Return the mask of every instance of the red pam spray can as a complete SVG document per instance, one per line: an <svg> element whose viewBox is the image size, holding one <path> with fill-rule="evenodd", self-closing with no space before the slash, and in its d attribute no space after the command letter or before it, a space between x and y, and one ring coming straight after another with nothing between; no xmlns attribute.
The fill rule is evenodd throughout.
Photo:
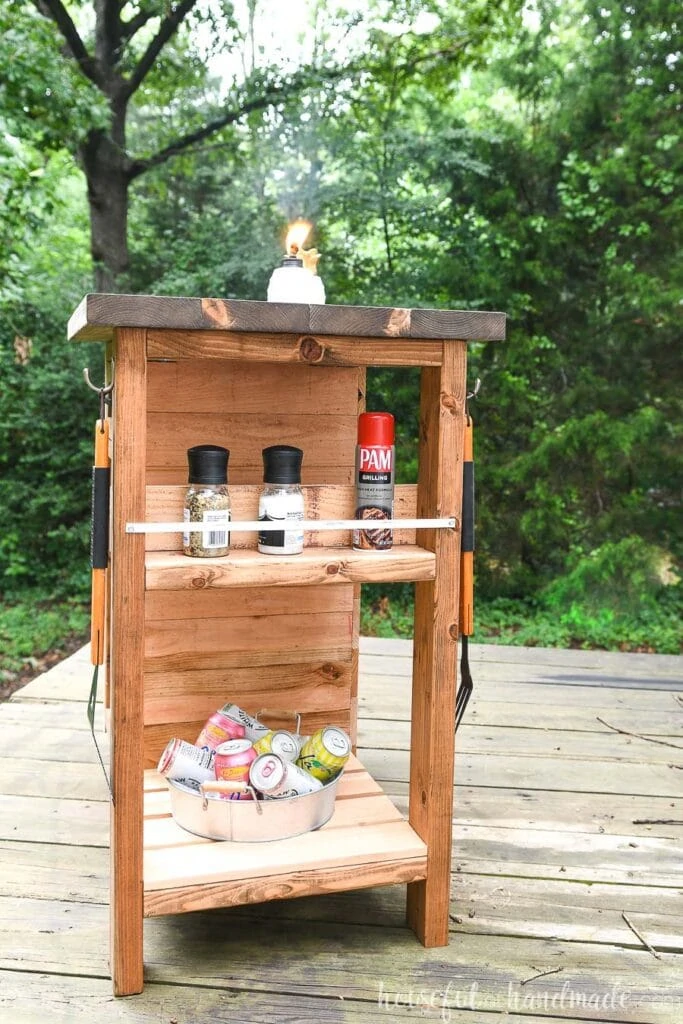
<svg viewBox="0 0 683 1024"><path fill-rule="evenodd" d="M358 442L356 452L356 506L355 519L368 520L368 527L354 530L353 547L357 550L386 550L392 547L393 539L392 530L381 527L382 520L393 519L395 470L395 428L393 415L385 412L361 413L358 422Z"/></svg>

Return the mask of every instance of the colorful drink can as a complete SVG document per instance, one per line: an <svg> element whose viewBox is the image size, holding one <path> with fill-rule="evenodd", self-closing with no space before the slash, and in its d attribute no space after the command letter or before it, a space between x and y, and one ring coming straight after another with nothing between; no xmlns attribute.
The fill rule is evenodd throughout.
<svg viewBox="0 0 683 1024"><path fill-rule="evenodd" d="M245 737L245 729L243 725L226 715L221 711L216 711L207 721L196 741L196 745L215 751L217 747L231 739L240 739Z"/></svg>
<svg viewBox="0 0 683 1024"><path fill-rule="evenodd" d="M158 771L167 778L194 789L198 790L203 782L214 777L214 752L173 737L167 744L160 758L158 765Z"/></svg>
<svg viewBox="0 0 683 1024"><path fill-rule="evenodd" d="M275 730L267 733L258 740L254 745L257 753L276 753L285 760L294 762L297 758L301 748L301 743L298 737L291 733L285 730Z"/></svg>
<svg viewBox="0 0 683 1024"><path fill-rule="evenodd" d="M234 782L249 783L249 770L251 763L257 758L257 753L250 741L246 738L227 741L220 745L215 752L214 769L216 779ZM232 799L249 800L253 799L251 792L230 794L227 798Z"/></svg>
<svg viewBox="0 0 683 1024"><path fill-rule="evenodd" d="M307 772L293 763L285 760L277 754L271 753L266 753L258 756L250 767L249 778L252 786L266 798L275 799L306 795L322 789L322 783Z"/></svg>
<svg viewBox="0 0 683 1024"><path fill-rule="evenodd" d="M226 704L220 709L220 713L242 725L244 729L243 735L253 743L257 741L267 733L271 731L269 727L250 715L236 704Z"/></svg>
<svg viewBox="0 0 683 1024"><path fill-rule="evenodd" d="M303 745L296 764L324 783L329 781L339 774L348 760L351 752L351 745L349 737L341 728L330 726L322 729L313 734Z"/></svg>

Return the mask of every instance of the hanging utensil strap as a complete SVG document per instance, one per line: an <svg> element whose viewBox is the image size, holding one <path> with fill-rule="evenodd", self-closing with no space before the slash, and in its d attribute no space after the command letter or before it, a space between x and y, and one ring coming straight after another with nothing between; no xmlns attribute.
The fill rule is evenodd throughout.
<svg viewBox="0 0 683 1024"><path fill-rule="evenodd" d="M90 724L91 732L95 746L105 779L111 796L112 804L115 802L111 783L96 736L94 723L96 710L98 681L99 665L95 664L94 668L87 708L87 717Z"/></svg>
<svg viewBox="0 0 683 1024"><path fill-rule="evenodd" d="M460 575L459 627L461 650L460 681L456 698L455 728L456 732L462 719L473 690L473 685L468 656L468 639L474 632L473 560L475 543L474 530L474 500L475 496L473 446L473 423L468 411L465 424L463 462L463 488Z"/></svg>
<svg viewBox="0 0 683 1024"><path fill-rule="evenodd" d="M474 466L473 457L473 423L471 417L467 414L464 438L462 519L461 546L460 609L460 633L465 636L471 636L474 630L473 615L474 596L473 591L473 563L475 544L474 506L475 496Z"/></svg>
<svg viewBox="0 0 683 1024"><path fill-rule="evenodd" d="M92 475L91 516L91 557L92 579L91 620L91 660L93 665L100 665L104 663L105 643L106 574L108 565L110 469L109 454L109 421L105 419L98 419L95 431L95 457Z"/></svg>
<svg viewBox="0 0 683 1024"><path fill-rule="evenodd" d="M109 434L109 421L104 415L104 393L100 391L100 404L101 418L97 420L95 431L95 454L92 475L91 516L91 556L92 578L91 607L91 663L95 666L88 703L87 715L98 756L113 800L112 788L96 736L94 724L96 706L99 666L105 662L105 631L107 576L109 543L109 505L110 483Z"/></svg>

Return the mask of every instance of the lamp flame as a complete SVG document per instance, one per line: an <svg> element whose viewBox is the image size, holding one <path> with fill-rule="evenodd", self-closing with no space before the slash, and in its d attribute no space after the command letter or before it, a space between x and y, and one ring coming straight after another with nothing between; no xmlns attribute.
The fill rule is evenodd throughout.
<svg viewBox="0 0 683 1024"><path fill-rule="evenodd" d="M292 256L297 256L308 236L312 228L312 223L302 219L298 219L289 225L287 233L285 246L287 255Z"/></svg>

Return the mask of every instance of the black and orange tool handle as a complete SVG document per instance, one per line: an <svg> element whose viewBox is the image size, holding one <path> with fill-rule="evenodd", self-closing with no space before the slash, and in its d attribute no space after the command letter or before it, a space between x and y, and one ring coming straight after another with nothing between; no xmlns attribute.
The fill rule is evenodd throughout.
<svg viewBox="0 0 683 1024"><path fill-rule="evenodd" d="M108 564L109 536L109 502L110 480L109 437L109 419L97 420L95 432L95 454L92 481L91 522L91 555L92 577L91 612L91 662L94 666L103 664L105 647L106 572Z"/></svg>
<svg viewBox="0 0 683 1024"><path fill-rule="evenodd" d="M473 426L471 417L466 415L463 456L463 487L461 541L460 584L460 635L471 636L474 630L474 617L473 563L475 543L474 536L474 496Z"/></svg>

